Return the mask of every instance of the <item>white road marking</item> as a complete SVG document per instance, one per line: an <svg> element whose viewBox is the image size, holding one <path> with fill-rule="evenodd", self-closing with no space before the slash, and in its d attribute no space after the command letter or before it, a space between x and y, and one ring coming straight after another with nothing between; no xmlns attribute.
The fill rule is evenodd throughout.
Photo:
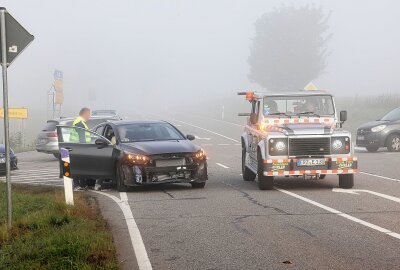
<svg viewBox="0 0 400 270"><path fill-rule="evenodd" d="M223 144L217 144L220 146L228 146L232 144L225 144L221 143Z"/></svg>
<svg viewBox="0 0 400 270"><path fill-rule="evenodd" d="M393 181L400 182L400 179L398 179L382 176L378 175L365 172L360 171L359 173L362 174L376 177L384 179Z"/></svg>
<svg viewBox="0 0 400 270"><path fill-rule="evenodd" d="M203 138L196 135L195 134L195 138L199 140L208 140L208 141L212 139L210 138L203 137L205 138Z"/></svg>
<svg viewBox="0 0 400 270"><path fill-rule="evenodd" d="M317 202L299 195L295 193L282 189L276 188L276 190L296 198L313 205L332 213L352 221L362 225L378 231L386 234L395 238L400 239L400 234L391 231L385 228L376 225L357 218L344 213L333 208L329 207Z"/></svg>
<svg viewBox="0 0 400 270"><path fill-rule="evenodd" d="M228 169L229 169L229 167L220 163L216 163L217 165L223 168Z"/></svg>
<svg viewBox="0 0 400 270"><path fill-rule="evenodd" d="M235 139L231 138L216 132L212 131L208 129L203 128L199 126L195 125L179 120L174 119L174 121L178 122L194 127L208 132L219 136L235 142L238 143L239 143L239 141Z"/></svg>
<svg viewBox="0 0 400 270"><path fill-rule="evenodd" d="M375 195L395 202L400 203L400 198L373 191L361 189L356 189L350 190L337 188L333 188L332 190L333 192L337 192L353 194L360 195L357 193L362 192L363 192Z"/></svg>
<svg viewBox="0 0 400 270"><path fill-rule="evenodd" d="M121 199L118 198L110 194L105 193L100 191L92 191L94 192L108 197L115 201L123 212L130 236L132 245L133 246L133 250L136 256L137 262L140 270L151 270L152 268L147 252L145 248L143 240L138 227L133 216L131 209L128 203L128 200L126 192L121 192L120 195Z"/></svg>

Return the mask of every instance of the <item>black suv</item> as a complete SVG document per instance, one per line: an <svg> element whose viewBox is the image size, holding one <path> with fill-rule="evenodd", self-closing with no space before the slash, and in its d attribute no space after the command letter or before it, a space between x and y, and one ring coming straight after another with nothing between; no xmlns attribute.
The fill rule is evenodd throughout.
<svg viewBox="0 0 400 270"><path fill-rule="evenodd" d="M400 107L391 111L384 116L379 120L374 121L366 123L359 127L357 131L357 138L356 142L357 146L364 147L371 152L375 152L381 147L386 147L391 152L400 152Z"/></svg>

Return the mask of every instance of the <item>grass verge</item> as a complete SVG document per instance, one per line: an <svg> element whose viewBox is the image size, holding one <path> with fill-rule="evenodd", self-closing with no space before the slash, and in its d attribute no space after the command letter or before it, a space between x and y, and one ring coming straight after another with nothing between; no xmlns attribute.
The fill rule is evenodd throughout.
<svg viewBox="0 0 400 270"><path fill-rule="evenodd" d="M91 197L82 193L75 194L75 207L65 206L63 190L57 188L47 187L17 185L13 187L13 227L9 232L6 227L6 196L4 183L0 183L0 269L118 269L115 249L110 232L105 221L101 216L95 200Z"/></svg>

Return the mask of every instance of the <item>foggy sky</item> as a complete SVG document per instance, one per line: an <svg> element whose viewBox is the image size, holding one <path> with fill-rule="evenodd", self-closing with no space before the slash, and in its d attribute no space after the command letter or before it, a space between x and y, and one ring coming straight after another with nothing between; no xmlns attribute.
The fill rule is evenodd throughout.
<svg viewBox="0 0 400 270"><path fill-rule="evenodd" d="M364 95L385 92L400 93L400 30L399 1L267 1L263 0L187 1L148 0L144 1L54 0L12 0L1 2L11 14L35 36L35 40L9 68L10 106L22 106L39 109L46 109L46 93L52 84L54 68L62 70L64 74L65 109L76 112L82 105L97 108L119 108L143 110L168 106L203 96L226 96L231 93L233 99L237 91L259 87L248 80L249 67L247 61L251 40L254 36L254 22L264 13L283 3L300 5L310 3L322 6L326 13L332 12L329 24L333 37L328 46L332 53L328 60L328 67L324 75L314 81L319 88L328 90L336 95ZM96 93L96 102L89 102L89 89Z"/></svg>

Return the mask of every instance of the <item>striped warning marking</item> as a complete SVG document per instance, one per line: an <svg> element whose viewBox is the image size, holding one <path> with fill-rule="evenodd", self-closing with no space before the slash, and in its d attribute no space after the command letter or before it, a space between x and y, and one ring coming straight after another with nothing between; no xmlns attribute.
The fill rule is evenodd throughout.
<svg viewBox="0 0 400 270"><path fill-rule="evenodd" d="M11 179L12 183L21 184L44 185L59 186L63 186L63 180L59 178L59 170L56 168L49 168L51 169L31 170L16 170L11 172ZM5 176L1 176L0 181L5 182Z"/></svg>
<svg viewBox="0 0 400 270"><path fill-rule="evenodd" d="M264 172L265 177L266 176L280 176L285 175L283 176L290 175L295 175L314 174L350 174L358 172L358 169L344 169L338 170L340 169L335 169L333 170L306 170L286 171L280 171L270 172L272 171Z"/></svg>

